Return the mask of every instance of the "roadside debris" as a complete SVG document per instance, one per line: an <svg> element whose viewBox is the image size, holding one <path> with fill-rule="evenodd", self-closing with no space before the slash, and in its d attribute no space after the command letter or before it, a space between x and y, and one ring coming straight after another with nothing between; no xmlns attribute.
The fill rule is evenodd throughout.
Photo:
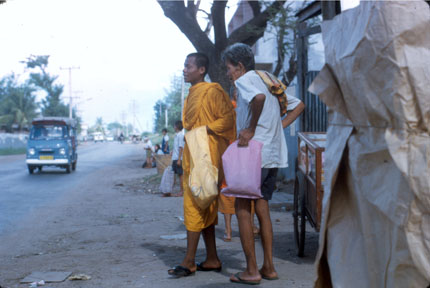
<svg viewBox="0 0 430 288"><path fill-rule="evenodd" d="M178 219L182 222L184 221L184 218L181 216L176 216L174 217Z"/></svg>
<svg viewBox="0 0 430 288"><path fill-rule="evenodd" d="M43 286L45 285L45 281L43 280L36 282L32 282L29 286L30 288L34 288L39 286Z"/></svg>
<svg viewBox="0 0 430 288"><path fill-rule="evenodd" d="M76 274L71 276L67 279L71 281L82 280L84 281L92 279L91 278L91 276L84 274Z"/></svg>
<svg viewBox="0 0 430 288"><path fill-rule="evenodd" d="M54 272L33 272L20 281L20 283L25 284L30 284L34 282L39 282L44 281L44 283L49 283L62 282L66 280L68 276L69 276L73 273L71 272L58 271Z"/></svg>

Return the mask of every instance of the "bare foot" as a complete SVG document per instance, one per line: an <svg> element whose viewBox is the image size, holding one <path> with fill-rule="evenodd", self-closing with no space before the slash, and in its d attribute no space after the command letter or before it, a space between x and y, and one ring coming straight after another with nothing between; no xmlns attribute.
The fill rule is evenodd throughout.
<svg viewBox="0 0 430 288"><path fill-rule="evenodd" d="M231 275L230 280L231 282L240 283L246 284L255 285L259 284L262 278L261 275L257 274L258 275L250 275L245 271L243 272L239 272L233 275Z"/></svg>
<svg viewBox="0 0 430 288"><path fill-rule="evenodd" d="M263 266L259 271L259 272L264 279L269 280L275 280L279 279L278 276L277 272L273 269L274 270L265 269Z"/></svg>

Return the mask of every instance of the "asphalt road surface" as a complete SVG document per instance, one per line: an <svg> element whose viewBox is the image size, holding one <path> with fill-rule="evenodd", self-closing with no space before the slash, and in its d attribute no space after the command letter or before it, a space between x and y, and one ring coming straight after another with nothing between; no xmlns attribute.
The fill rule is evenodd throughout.
<svg viewBox="0 0 430 288"><path fill-rule="evenodd" d="M78 146L78 157L77 170L68 175L63 168L51 167L43 167L42 171L36 170L33 175L29 175L25 161L25 155L0 156L0 236L12 230L18 225L19 221L27 216L35 209L54 201L65 193L72 191L78 183L86 182L97 170L109 165L113 165L121 159L133 153L138 149L138 145L122 144L115 142L107 142L103 143L86 143Z"/></svg>

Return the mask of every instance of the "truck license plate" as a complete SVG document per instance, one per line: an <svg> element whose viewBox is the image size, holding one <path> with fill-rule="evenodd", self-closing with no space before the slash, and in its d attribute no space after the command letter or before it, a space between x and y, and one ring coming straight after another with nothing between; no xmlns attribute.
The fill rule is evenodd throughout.
<svg viewBox="0 0 430 288"><path fill-rule="evenodd" d="M53 160L54 159L52 155L47 155L49 156L40 156L39 159L42 160Z"/></svg>

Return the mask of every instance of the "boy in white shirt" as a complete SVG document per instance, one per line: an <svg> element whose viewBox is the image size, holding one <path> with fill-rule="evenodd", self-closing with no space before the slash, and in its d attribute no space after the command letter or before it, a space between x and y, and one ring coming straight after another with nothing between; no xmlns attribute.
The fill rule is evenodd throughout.
<svg viewBox="0 0 430 288"><path fill-rule="evenodd" d="M297 98L287 95L288 99L287 115L282 121L280 115L280 107L277 97L271 94L263 80L254 71L255 67L254 56L251 48L247 44L237 43L228 47L223 53L223 59L227 68L227 74L237 89L238 95L236 113L238 140L238 146L247 146L251 139L264 143L261 154L261 166L262 170L261 181L261 188L262 198L255 200L255 210L259 220L264 254L263 266L258 270L256 259L251 217L251 200L244 198L236 198L235 205L236 216L238 220L240 236L247 263L246 270L231 276L229 281L246 284L259 284L262 278L270 280L278 280L278 275L273 264L273 231L268 202L271 198L275 187L278 168L288 167L287 148L283 130L295 120L302 112L305 105Z"/></svg>
<svg viewBox="0 0 430 288"><path fill-rule="evenodd" d="M184 139L184 135L183 130L182 121L179 120L175 122L174 127L175 132L176 132L173 145L172 156L172 168L175 174L179 176L180 184L180 193L176 194L172 194L172 196L177 196L179 197L183 195L183 180L182 157L183 149L185 144ZM176 182L176 176L174 182L175 184Z"/></svg>

